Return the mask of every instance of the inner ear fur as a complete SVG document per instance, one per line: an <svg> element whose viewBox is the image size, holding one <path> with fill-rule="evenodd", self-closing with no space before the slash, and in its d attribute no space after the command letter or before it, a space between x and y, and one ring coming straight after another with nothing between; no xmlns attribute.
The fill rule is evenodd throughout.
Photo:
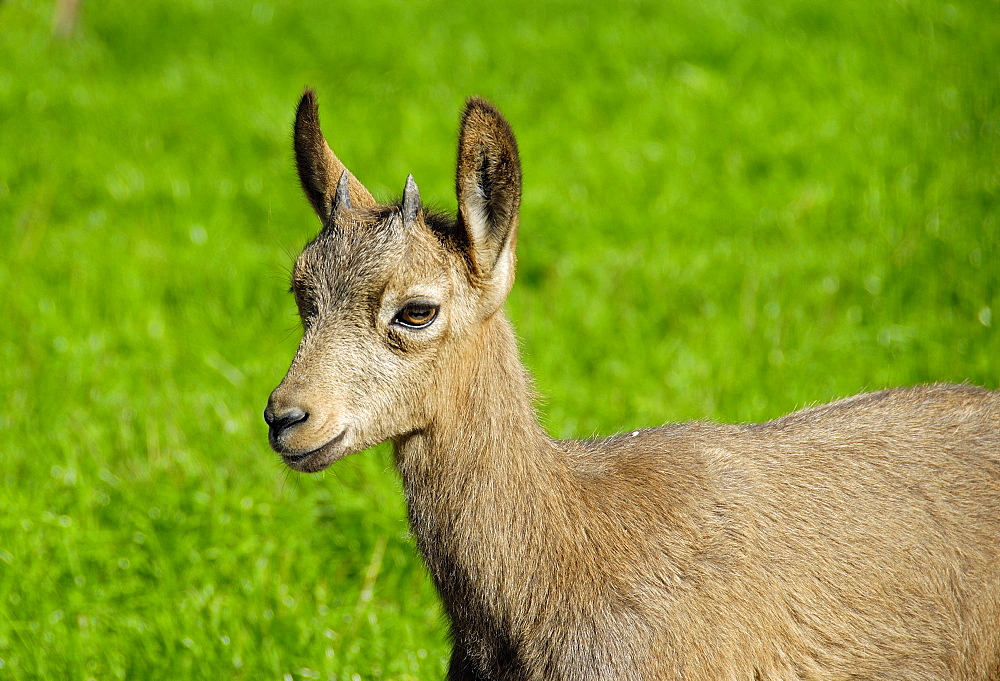
<svg viewBox="0 0 1000 681"><path fill-rule="evenodd" d="M323 135L320 124L316 94L307 88L303 93L297 109L294 127L294 147L299 180L306 196L320 220L325 224L329 219L339 180L347 169L330 148ZM377 204L369 191L348 171L348 192L352 208L373 207Z"/></svg>
<svg viewBox="0 0 1000 681"><path fill-rule="evenodd" d="M466 233L471 259L478 275L486 279L498 276L508 279L503 287L508 289L513 280L513 262L521 194L522 176L516 140L511 127L497 109L483 99L475 97L468 99L462 115L456 174L459 226Z"/></svg>

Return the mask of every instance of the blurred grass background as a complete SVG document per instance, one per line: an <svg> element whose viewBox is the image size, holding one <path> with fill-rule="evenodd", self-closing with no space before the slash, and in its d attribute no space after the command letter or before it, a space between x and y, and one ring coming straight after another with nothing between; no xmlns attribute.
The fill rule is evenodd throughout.
<svg viewBox="0 0 1000 681"><path fill-rule="evenodd" d="M395 196L412 171L425 198L452 209L457 115L467 94L485 95L505 112L518 135L525 172L518 283L508 305L542 394L543 421L556 436L586 436L682 419L761 420L863 389L944 380L999 386L1000 13L994 1L728 0L592 3L551 0L453 3L379 0L232 3L212 0L86 2L71 33L55 35L51 2L5 0L0 12L0 679L441 678L447 653L445 630L434 594L408 536L399 486L386 447L350 458L317 477L290 475L269 450L260 411L293 355L299 331L287 285L289 263L318 226L297 186L289 143L293 109L304 85L317 88L326 135L339 155L378 197Z"/></svg>

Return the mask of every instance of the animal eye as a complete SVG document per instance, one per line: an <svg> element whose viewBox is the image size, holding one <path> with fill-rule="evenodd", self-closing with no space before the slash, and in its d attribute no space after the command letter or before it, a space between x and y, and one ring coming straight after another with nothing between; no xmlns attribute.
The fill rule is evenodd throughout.
<svg viewBox="0 0 1000 681"><path fill-rule="evenodd" d="M413 302L406 305L398 312L393 321L405 327L409 328L418 329L426 327L432 323L436 317L438 310L437 306L429 303L417 302Z"/></svg>

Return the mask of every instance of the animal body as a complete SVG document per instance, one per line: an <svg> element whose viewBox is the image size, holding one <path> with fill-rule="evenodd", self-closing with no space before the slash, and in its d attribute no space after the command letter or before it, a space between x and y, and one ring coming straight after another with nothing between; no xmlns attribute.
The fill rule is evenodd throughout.
<svg viewBox="0 0 1000 681"><path fill-rule="evenodd" d="M295 471L318 471L346 455L391 439L416 541L445 606L454 645L447 679L682 679L693 681L791 679L1000 680L1000 395L968 385L935 385L863 394L756 425L676 424L598 440L558 441L547 436L535 417L532 388L502 305L513 283L522 174L515 139L501 113L482 99L470 99L462 116L457 168L458 216L426 212L411 176L399 202L381 206L330 150L321 132L315 95L307 90L298 107L293 140L301 186L324 226L294 264L292 288L305 330L288 374L271 395L265 413L271 445Z"/></svg>

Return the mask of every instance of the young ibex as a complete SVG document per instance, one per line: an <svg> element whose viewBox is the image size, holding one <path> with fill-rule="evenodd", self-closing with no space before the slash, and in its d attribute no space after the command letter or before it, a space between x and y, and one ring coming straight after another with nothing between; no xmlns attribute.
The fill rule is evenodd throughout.
<svg viewBox="0 0 1000 681"><path fill-rule="evenodd" d="M502 114L482 99L469 99L462 117L457 166L457 218L425 211L411 176L399 203L380 206L331 151L321 132L314 93L306 91L298 107L293 141L301 185L324 227L296 261L291 284L305 332L287 375L270 397L265 414L272 446L296 471L317 472L342 457L391 439L416 541L444 603L454 643L448 679L683 679L694 681L787 679L1000 680L1000 394L966 385L937 385L860 395L756 425L677 424L597 440L554 441L537 424L530 378L520 363L515 335L501 308L513 282L522 174L515 139Z"/></svg>

